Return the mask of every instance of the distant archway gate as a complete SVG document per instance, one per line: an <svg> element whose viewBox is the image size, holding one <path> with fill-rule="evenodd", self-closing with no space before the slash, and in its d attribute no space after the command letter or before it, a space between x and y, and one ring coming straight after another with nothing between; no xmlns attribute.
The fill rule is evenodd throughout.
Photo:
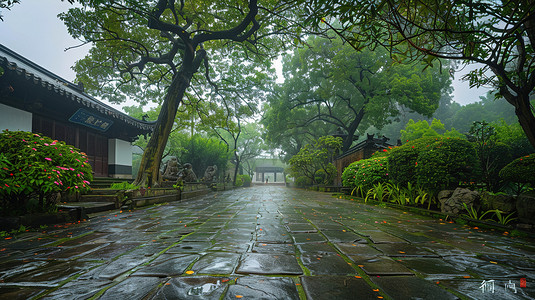
<svg viewBox="0 0 535 300"><path fill-rule="evenodd" d="M278 181L277 180L277 173L282 173L284 172L284 168L280 167L256 167L255 172L256 170L257 177L257 181L259 180L258 175L261 174L261 181L264 182L265 180L265 174L268 173L273 173L274 175L274 182Z"/></svg>

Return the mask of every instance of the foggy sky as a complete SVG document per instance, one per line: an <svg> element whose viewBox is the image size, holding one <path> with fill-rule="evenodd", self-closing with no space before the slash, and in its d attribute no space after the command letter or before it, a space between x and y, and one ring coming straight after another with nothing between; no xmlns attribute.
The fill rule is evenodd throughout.
<svg viewBox="0 0 535 300"><path fill-rule="evenodd" d="M53 0L22 0L20 4L16 4L11 10L4 10L0 12L5 20L0 23L0 43L37 64L70 81L75 80L75 74L71 67L76 61L86 55L90 46L88 45L78 48L65 51L66 48L81 44L69 35L63 22L57 18L58 14L69 9L72 5L65 1ZM486 95L487 89L470 89L467 82L461 82L462 73L455 73L453 100L463 105L480 100L479 96ZM111 106L121 110L122 106L136 104L133 102ZM279 65L277 74L281 74Z"/></svg>

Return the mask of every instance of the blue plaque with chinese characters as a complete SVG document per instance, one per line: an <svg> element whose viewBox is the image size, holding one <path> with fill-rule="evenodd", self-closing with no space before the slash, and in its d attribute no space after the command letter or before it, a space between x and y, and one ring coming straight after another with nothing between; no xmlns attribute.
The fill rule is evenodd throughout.
<svg viewBox="0 0 535 300"><path fill-rule="evenodd" d="M79 124L104 132L110 128L113 123L114 122L110 120L97 115L80 108L69 118L69 121L75 123Z"/></svg>

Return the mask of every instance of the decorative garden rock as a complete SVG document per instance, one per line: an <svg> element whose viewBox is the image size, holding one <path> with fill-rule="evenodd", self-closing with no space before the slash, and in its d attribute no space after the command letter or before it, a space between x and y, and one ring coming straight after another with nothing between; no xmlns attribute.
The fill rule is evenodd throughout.
<svg viewBox="0 0 535 300"><path fill-rule="evenodd" d="M444 202L448 200L451 196L453 194L454 190L443 190L438 193L437 197L441 206L442 206Z"/></svg>
<svg viewBox="0 0 535 300"><path fill-rule="evenodd" d="M535 224L535 193L531 192L532 193L525 193L518 196L516 203L516 207L518 214L519 221L522 223L531 224Z"/></svg>
<svg viewBox="0 0 535 300"><path fill-rule="evenodd" d="M457 188L447 200L441 202L441 211L451 216L457 216L465 210L463 203L470 207L479 199L479 194L478 192L463 188Z"/></svg>
<svg viewBox="0 0 535 300"><path fill-rule="evenodd" d="M497 209L503 212L508 213L515 211L516 207L516 201L514 197L509 195L503 194L499 194L495 195L484 191L481 195L481 204L484 211Z"/></svg>

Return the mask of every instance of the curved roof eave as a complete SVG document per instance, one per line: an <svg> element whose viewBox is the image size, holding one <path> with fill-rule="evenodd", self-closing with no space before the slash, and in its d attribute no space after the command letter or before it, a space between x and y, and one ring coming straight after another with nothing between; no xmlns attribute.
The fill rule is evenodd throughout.
<svg viewBox="0 0 535 300"><path fill-rule="evenodd" d="M33 81L34 85L39 85L60 95L67 99L82 105L96 110L104 115L123 122L129 125L144 131L153 131L156 122L145 121L134 118L106 104L83 92L80 87L64 79L32 62L0 44L0 65L29 81Z"/></svg>

